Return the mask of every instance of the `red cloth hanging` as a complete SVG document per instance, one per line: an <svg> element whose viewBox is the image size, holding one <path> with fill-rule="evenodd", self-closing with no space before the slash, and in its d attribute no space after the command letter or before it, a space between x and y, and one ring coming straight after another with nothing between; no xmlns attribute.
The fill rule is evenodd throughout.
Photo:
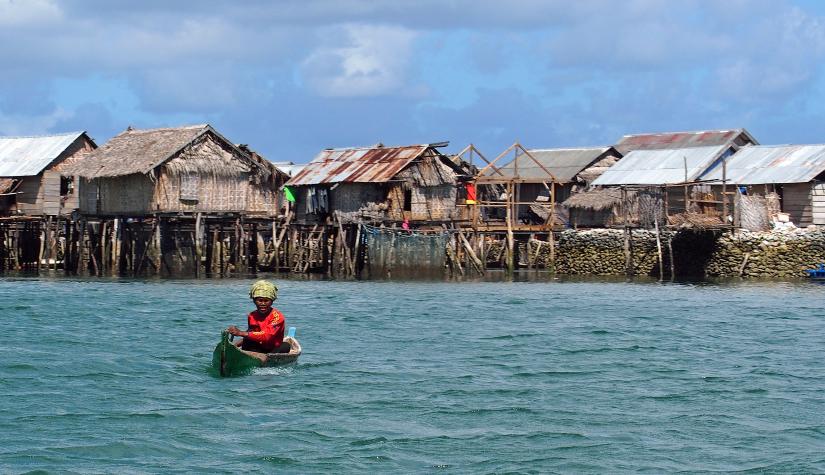
<svg viewBox="0 0 825 475"><path fill-rule="evenodd" d="M465 204L476 204L476 191L474 183L466 183L465 186L467 194Z"/></svg>

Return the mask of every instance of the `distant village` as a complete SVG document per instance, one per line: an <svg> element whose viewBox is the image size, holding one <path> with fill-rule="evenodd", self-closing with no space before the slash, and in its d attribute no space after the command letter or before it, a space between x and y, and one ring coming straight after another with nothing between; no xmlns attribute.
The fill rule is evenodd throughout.
<svg viewBox="0 0 825 475"><path fill-rule="evenodd" d="M825 224L825 145L762 145L745 129L717 130L626 135L612 145L570 148L533 148L533 144L516 143L494 155L471 144L455 155L443 152L448 142L396 146L376 145L321 150L309 163L273 162L257 153L253 146L235 143L207 124L144 130L129 128L99 147L86 131L27 137L0 137L0 272L61 270L68 275L165 276L245 276L259 272L321 273L337 277L378 278L411 275L482 275L497 268L509 273L524 269L583 274L674 275L701 259L731 261L721 267L745 277L760 258L759 250L736 250L722 258L706 247L731 236L770 231L802 234ZM817 262L795 262L787 273L795 276ZM804 259L820 258L815 252Z"/></svg>

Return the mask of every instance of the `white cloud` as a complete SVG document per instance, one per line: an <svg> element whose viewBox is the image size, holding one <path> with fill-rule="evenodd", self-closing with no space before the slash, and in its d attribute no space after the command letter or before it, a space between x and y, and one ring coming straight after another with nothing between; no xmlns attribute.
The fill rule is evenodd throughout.
<svg viewBox="0 0 825 475"><path fill-rule="evenodd" d="M52 0L0 0L0 27L9 27L42 24L46 22L60 19L62 15L58 6Z"/></svg>
<svg viewBox="0 0 825 475"><path fill-rule="evenodd" d="M318 48L303 61L300 67L302 78L309 87L321 96L334 97L375 96L396 92L405 88L413 50L413 42L418 34L405 28L385 26L348 25L328 33L332 38L341 39L342 34L345 45L327 44Z"/></svg>
<svg viewBox="0 0 825 475"><path fill-rule="evenodd" d="M29 114L23 114L5 115L0 110L0 135L17 136L24 136L46 134L52 131L53 127L60 122L72 117L72 113L59 107L48 113L35 115Z"/></svg>

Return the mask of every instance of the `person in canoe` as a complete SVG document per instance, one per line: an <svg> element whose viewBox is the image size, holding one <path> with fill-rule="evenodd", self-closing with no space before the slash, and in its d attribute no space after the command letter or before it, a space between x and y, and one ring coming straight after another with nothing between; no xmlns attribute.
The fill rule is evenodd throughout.
<svg viewBox="0 0 825 475"><path fill-rule="evenodd" d="M261 279L252 285L249 295L257 309L247 314L248 326L246 332L233 325L226 330L233 336L239 336L244 339L235 344L244 350L265 353L286 353L290 351L290 344L284 341L285 318L281 312L272 306L274 301L277 297L277 287L272 283Z"/></svg>

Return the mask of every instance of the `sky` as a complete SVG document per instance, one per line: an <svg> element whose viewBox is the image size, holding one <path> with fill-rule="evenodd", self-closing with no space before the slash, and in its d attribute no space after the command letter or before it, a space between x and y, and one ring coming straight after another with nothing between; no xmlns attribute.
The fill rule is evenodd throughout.
<svg viewBox="0 0 825 475"><path fill-rule="evenodd" d="M128 127L153 128L208 123L233 142L246 144L270 160L307 163L323 148L451 142L446 151L456 153L471 143L490 159L518 140L527 149L611 145L624 134L745 127L761 144L825 143L825 3L817 0L411 0L255 0L233 1L203 0L0 0L0 136L25 136L85 130L101 145Z"/></svg>

